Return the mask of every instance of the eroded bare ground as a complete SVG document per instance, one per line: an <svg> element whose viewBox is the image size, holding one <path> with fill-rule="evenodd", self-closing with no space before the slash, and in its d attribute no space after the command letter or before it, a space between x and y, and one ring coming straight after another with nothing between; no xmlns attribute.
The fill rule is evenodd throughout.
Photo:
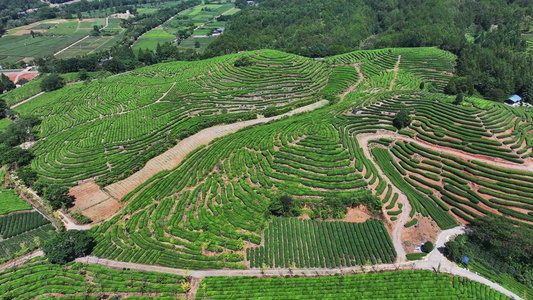
<svg viewBox="0 0 533 300"><path fill-rule="evenodd" d="M74 207L70 211L80 211L94 222L98 221L102 219L106 219L113 215L122 205L118 200L102 190L100 188L94 181L88 181L72 188L71 188L70 192L76 199L74 203Z"/></svg>

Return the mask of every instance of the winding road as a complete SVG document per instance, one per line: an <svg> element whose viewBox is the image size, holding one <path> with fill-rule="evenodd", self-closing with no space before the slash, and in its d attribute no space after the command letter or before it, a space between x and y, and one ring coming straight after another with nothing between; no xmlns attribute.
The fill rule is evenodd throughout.
<svg viewBox="0 0 533 300"><path fill-rule="evenodd" d="M498 284L489 280L466 269L461 268L452 262L445 258L442 252L445 243L452 237L466 232L466 227L456 227L454 228L442 231L439 235L433 251L426 256L423 260L415 262L413 267L416 269L424 269L444 272L468 278L475 281L482 283L514 299L521 299L520 297L504 288Z"/></svg>
<svg viewBox="0 0 533 300"><path fill-rule="evenodd" d="M458 227L443 231L439 234L435 248L423 261L411 262L404 262L393 264L382 264L360 267L318 268L300 268L294 269L286 268L264 269L266 270L257 269L235 270L231 269L215 270L196 270L192 271L181 269L111 260L101 258L92 256L88 256L76 259L77 262L99 265L117 269L122 269L126 268L132 270L158 272L179 275L183 275L187 274L194 278L203 278L209 276L223 276L227 277L246 276L292 276L296 275L301 276L329 276L337 274L345 274L343 275L371 272L421 269L447 273L467 278L484 284L514 299L521 299L520 297L499 285L468 270L460 268L445 258L441 252L440 252L446 241L452 236L464 233L465 227Z"/></svg>
<svg viewBox="0 0 533 300"><path fill-rule="evenodd" d="M125 268L142 271L151 271L181 275L188 274L194 278L201 278L209 276L277 276L293 275L306 276L324 276L338 274L352 274L373 271L387 271L417 269L433 270L461 276L487 285L514 299L521 298L499 285L468 270L460 268L445 258L441 252L444 245L452 236L466 232L464 226L442 231L438 236L435 249L423 260L415 262L405 262L405 253L401 240L402 229L409 218L410 205L405 195L391 183L378 166L371 159L380 175L400 196L398 200L404 207L392 232L392 240L398 256L396 264L383 264L361 267L317 268L307 269L257 269L235 270L231 269L217 270L199 270L195 271L111 260L88 256L76 259L78 262L95 264L118 269ZM327 105L328 101L325 100L297 109L285 114L269 118L263 118L207 128L190 137L180 141L177 145L161 155L154 158L147 163L143 169L126 179L106 187L110 194L119 199L156 174L161 171L171 169L178 165L187 154L200 146L205 145L214 139L237 131L248 126L267 122L318 108ZM453 149L438 147L418 139L409 137L383 130L379 130L375 133L369 134L360 134L356 136L367 158L372 158L368 144L370 140L385 138L407 142L415 142L427 148L468 160L476 160L511 169L531 171L533 160L529 160L522 165L496 161L492 158L475 155ZM0 271L19 265L34 257L43 255L42 251L36 251L0 266ZM341 95L341 99L356 88L362 81L364 77L361 73L358 65L354 65L360 77L356 84L350 87L346 92ZM62 216L64 222L67 229L87 229L91 226L79 226L72 223L66 216ZM14 106L19 105L33 99L37 95Z"/></svg>

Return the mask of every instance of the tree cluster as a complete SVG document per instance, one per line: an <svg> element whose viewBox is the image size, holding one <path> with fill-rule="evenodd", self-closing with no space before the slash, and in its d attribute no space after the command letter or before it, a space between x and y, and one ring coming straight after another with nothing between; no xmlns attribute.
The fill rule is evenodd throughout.
<svg viewBox="0 0 533 300"><path fill-rule="evenodd" d="M89 255L95 245L95 241L88 231L72 230L62 232L57 235L43 244L42 249L49 262L56 264L65 264L72 261L77 258Z"/></svg>
<svg viewBox="0 0 533 300"><path fill-rule="evenodd" d="M465 256L469 257L471 263L478 264L497 273L505 273L511 276L521 283L533 289L533 231L524 225L515 226L502 216L489 215L485 217L475 219L471 226L472 232L461 235L450 241L445 244L445 253L449 258L458 263L462 263L462 257Z"/></svg>
<svg viewBox="0 0 533 300"><path fill-rule="evenodd" d="M355 207L362 204L366 206L372 214L381 212L381 208L382 204L378 197L371 195L366 195L358 197L348 197L344 196L326 197L320 201L308 203L311 209L309 216L314 219L316 218L323 219L332 218L337 219L341 219L345 217L347 212L347 207Z"/></svg>
<svg viewBox="0 0 533 300"><path fill-rule="evenodd" d="M291 217L299 216L301 213L300 208L291 196L287 195L282 195L271 199L269 206L269 210L271 214L276 216Z"/></svg>
<svg viewBox="0 0 533 300"><path fill-rule="evenodd" d="M2 73L0 76L0 94L1 94L6 91L9 91L16 88L15 84L10 80L8 76L7 76Z"/></svg>
<svg viewBox="0 0 533 300"><path fill-rule="evenodd" d="M52 73L43 78L43 79L40 84L42 90L45 91L51 91L56 90L64 86L65 84L64 80L60 75L56 73Z"/></svg>
<svg viewBox="0 0 533 300"><path fill-rule="evenodd" d="M412 119L407 108L403 107L402 107L393 120L393 124L396 128L401 129L410 125Z"/></svg>
<svg viewBox="0 0 533 300"><path fill-rule="evenodd" d="M231 18L223 35L208 47L206 55L214 56L246 50L269 48L311 57L321 57L344 53L364 48L409 47L435 46L458 54L457 77L453 79L446 92L453 95L462 94L471 95L477 92L489 99L502 101L512 94L518 93L526 99L533 98L533 57L531 52L526 51L526 44L521 36L521 32L530 30L533 3L529 0L507 1L502 0L488 1L417 0L413 1L401 0L397 1L297 0L293 1L273 0L259 0L257 5L249 6L243 0L243 10Z"/></svg>

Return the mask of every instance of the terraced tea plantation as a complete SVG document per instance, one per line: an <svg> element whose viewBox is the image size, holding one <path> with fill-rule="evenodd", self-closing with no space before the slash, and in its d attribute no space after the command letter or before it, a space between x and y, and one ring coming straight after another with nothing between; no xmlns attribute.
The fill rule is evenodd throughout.
<svg viewBox="0 0 533 300"><path fill-rule="evenodd" d="M506 296L480 283L442 273L434 273L430 271L400 271L394 272L324 277L276 278L228 277L209 277L202 280L203 288L198 290L196 299L266 299L398 299L509 299Z"/></svg>
<svg viewBox="0 0 533 300"><path fill-rule="evenodd" d="M57 183L72 184L79 180L97 177L102 184L107 184L126 177L142 167L147 160L163 152L179 140L204 128L220 123L230 123L238 120L254 118L265 108L273 106L280 110L287 110L317 101L317 94L325 85L329 70L324 65L305 58L274 51L265 50L246 54L254 64L249 67L233 67L236 55L189 63L181 62L162 64L137 70L121 76L86 85L78 84L45 94L16 108L20 113L31 113L45 118L39 128L41 140L33 148L38 159L33 161L33 167L44 178Z"/></svg>
<svg viewBox="0 0 533 300"><path fill-rule="evenodd" d="M55 235L55 227L46 219L36 211L15 213L8 215L0 216L0 262L3 262L28 251L36 248L43 242L51 238Z"/></svg>
<svg viewBox="0 0 533 300"><path fill-rule="evenodd" d="M184 277L170 274L151 272L143 272L127 270L116 270L96 265L77 263L71 263L65 266L51 264L41 258L37 258L33 262L0 272L0 292L3 297L11 299L30 299L38 297L55 298L65 296L87 299L100 299L104 295L109 296L121 293L129 295L133 298L142 296L152 299L160 299L168 296L175 298L185 296L180 284Z"/></svg>
<svg viewBox="0 0 533 300"><path fill-rule="evenodd" d="M139 180L120 201L124 204L114 216L98 222L91 230L96 242L92 256L116 261L121 266L155 265L183 269L225 269L232 274L246 268L254 275L272 268L345 268L352 271L367 265L400 264L404 258L402 246L407 239L419 238L399 234L402 230L436 236L439 230L449 229L490 214L502 215L511 223L533 227L533 160L533 111L468 97L462 105L453 105L454 98L441 93L454 71L455 55L435 48L362 50L317 61L271 50L240 53L196 62L177 62L154 65L84 86L76 84L43 95L18 107L20 112L43 117L32 166L46 182L73 185L82 180L95 179L111 197L112 183L129 177L151 159L175 145L188 145L187 137L202 137L201 148L184 146L179 160L162 160L166 171ZM459 277L425 271L394 272L319 278L232 278L208 277L195 286L196 298L231 299L248 298L289 299L314 299L365 298L498 299L506 297L486 286ZM226 136L192 136L204 128L280 114L325 99L331 104L327 107L262 124L248 126ZM398 131L393 118L403 109L413 118L409 126ZM270 205L283 196L290 200L283 215ZM150 291L152 297L182 293L161 287ZM81 277L86 286L93 286L100 276ZM128 292L123 285L98 287L109 293L113 288ZM418 226L432 227L429 234ZM346 211L354 214L342 221ZM68 273L78 266L69 264Z"/></svg>
<svg viewBox="0 0 533 300"><path fill-rule="evenodd" d="M497 157L514 168L522 168L523 157L493 138L477 117L485 111L472 107L455 107L448 103L452 100L441 94L415 90L403 79L394 75L389 81L381 80L374 87L367 85L374 77L349 66L330 67L332 71L327 70L328 64L321 64L320 71L331 75L321 91L321 95L338 95L361 80L360 84L339 103L324 110L242 130L190 153L177 168L157 175L124 198L128 203L122 213L94 229L98 242L94 254L105 258L183 268L231 268L290 267L329 267L394 262L396 255L390 244L390 238L377 223L371 222L361 226L376 226L374 231L340 223L304 223L291 219L276 219L269 225L268 208L271 199L281 194L292 195L300 204L313 204L329 197L354 199L354 203L362 203L373 194L380 197L391 221L406 208L397 205L398 195L377 170L374 160L394 186L408 196L412 209L408 211L412 218L407 227L415 225L420 217L431 217L442 230L454 227L476 215L484 215L490 212L506 215L511 222L523 222L529 224L528 203L524 193L529 192L527 184L529 173L524 171L508 171L516 177L505 179L498 175L499 183L485 181L464 172L479 157ZM370 74L369 67L365 67L365 60L381 66L377 73L396 73L395 65L401 55L398 74L405 70L418 82L429 81L441 89L453 66L447 53L433 48L418 51L397 49L356 52L348 55L350 64L354 63ZM393 116L403 105L413 112L414 120L410 129L398 131L392 124ZM151 77L165 79L165 74L173 71L152 68ZM360 136L373 135L374 143L360 143ZM166 97L183 93L176 84ZM428 145L438 148L438 155L422 150ZM357 116L347 112L358 106L362 111ZM253 98L242 98L242 110ZM335 241L327 246L323 244L324 239ZM416 66L420 64L430 66L429 70ZM379 62L364 58L373 55ZM491 167L480 165L479 170ZM369 146L374 149L366 154ZM336 57L337 63L344 57ZM219 84L226 82L220 77Z"/></svg>
<svg viewBox="0 0 533 300"><path fill-rule="evenodd" d="M248 249L247 256L251 267L261 267L265 265L269 267L288 267L295 266L300 268L305 267L325 267L332 268L342 266L350 266L381 263L391 263L395 261L396 255L392 242L382 222L375 219L371 219L363 223L352 223L303 220L295 218L275 218L273 222L265 232L265 246Z"/></svg>

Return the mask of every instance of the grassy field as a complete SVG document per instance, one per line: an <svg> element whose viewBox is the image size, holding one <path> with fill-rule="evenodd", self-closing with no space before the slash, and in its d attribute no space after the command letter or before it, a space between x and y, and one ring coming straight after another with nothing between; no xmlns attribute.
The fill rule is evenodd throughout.
<svg viewBox="0 0 533 300"><path fill-rule="evenodd" d="M64 58L75 57L81 55L88 54L92 52L97 51L104 50L110 47L122 37L120 34L115 36L100 36L94 37L92 36L87 38L81 42L70 48L55 56L59 58Z"/></svg>
<svg viewBox="0 0 533 300"><path fill-rule="evenodd" d="M25 210L30 210L32 207L22 199L18 197L18 192L15 190L8 190L4 188L0 187L0 215L4 215L13 212ZM0 176L3 177L2 172L4 171L0 171Z"/></svg>
<svg viewBox="0 0 533 300"><path fill-rule="evenodd" d="M176 39L175 37L171 35L166 35L168 36L154 37L146 37L142 36L137 40L132 48L135 54L136 53L140 50L138 49L148 50L152 50L152 51L156 50L158 44L171 43Z"/></svg>
<svg viewBox="0 0 533 300"><path fill-rule="evenodd" d="M80 22L75 18L70 20L48 20L29 25L30 26L16 28L9 31L8 35L2 37L0 41L0 63L14 63L23 59L29 59L51 55L87 36L94 26L103 26L105 23L105 19L87 19ZM91 37L73 49L66 51L59 56L62 58L67 58L88 53L97 49L104 49L112 45L119 38L107 37ZM33 39L28 30L45 30L45 32L39 33ZM115 29L120 31L117 21L111 21ZM24 34L18 35L22 32Z"/></svg>
<svg viewBox="0 0 533 300"><path fill-rule="evenodd" d="M152 51L156 50L158 44L171 43L177 38L174 35L167 32L160 28L156 28L144 34L137 40L132 48L135 53L140 49L146 50L147 49Z"/></svg>
<svg viewBox="0 0 533 300"><path fill-rule="evenodd" d="M0 131L5 130L9 125L10 123L11 125L11 121L8 120L4 118L5 119L0 119Z"/></svg>

